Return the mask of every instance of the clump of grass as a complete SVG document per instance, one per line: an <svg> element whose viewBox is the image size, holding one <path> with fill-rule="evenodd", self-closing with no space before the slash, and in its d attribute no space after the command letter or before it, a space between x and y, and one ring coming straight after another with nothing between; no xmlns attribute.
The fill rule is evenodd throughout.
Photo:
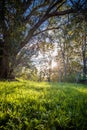
<svg viewBox="0 0 87 130"><path fill-rule="evenodd" d="M52 130L62 129L66 130L70 129L75 130L75 129L80 130L86 130L87 128L87 124L86 126L87 120L87 85L60 83L48 83L42 82L42 83L27 81L22 81L18 82L0 82L0 129L3 130Z"/></svg>

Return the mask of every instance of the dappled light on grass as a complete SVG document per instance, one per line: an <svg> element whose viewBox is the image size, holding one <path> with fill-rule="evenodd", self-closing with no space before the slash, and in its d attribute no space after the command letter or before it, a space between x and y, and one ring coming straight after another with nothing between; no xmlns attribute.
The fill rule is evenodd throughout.
<svg viewBox="0 0 87 130"><path fill-rule="evenodd" d="M0 129L7 129L11 130L13 129L20 130L25 129L34 130L49 130L56 129L54 130L60 129L60 128L65 130L69 129L73 129L86 130L87 126L86 127L87 117L87 90L87 85L84 86L79 84L55 83L39 82L25 81L19 82L0 82L0 109Z"/></svg>

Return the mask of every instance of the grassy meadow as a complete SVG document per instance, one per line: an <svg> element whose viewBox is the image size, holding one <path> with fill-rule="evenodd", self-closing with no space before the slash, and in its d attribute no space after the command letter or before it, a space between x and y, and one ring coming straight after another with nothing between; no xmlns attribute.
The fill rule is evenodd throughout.
<svg viewBox="0 0 87 130"><path fill-rule="evenodd" d="M87 130L87 85L76 84L64 83L56 83L38 82L26 81L22 81L10 82L6 81L4 82L0 82L0 130Z"/></svg>

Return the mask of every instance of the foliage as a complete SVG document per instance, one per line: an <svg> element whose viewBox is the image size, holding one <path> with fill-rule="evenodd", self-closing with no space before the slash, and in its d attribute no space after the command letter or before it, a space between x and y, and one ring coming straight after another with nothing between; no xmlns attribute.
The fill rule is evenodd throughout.
<svg viewBox="0 0 87 130"><path fill-rule="evenodd" d="M0 42L0 49L4 51L2 52L4 53L0 54L0 61L1 64L0 69L0 78L7 78L12 75L11 74L11 73L14 68L14 67L16 60L15 58L18 52L35 36L36 36L42 32L44 32L44 29L49 30L51 30L47 27L49 27L56 29L55 28L52 24L53 23L51 18L62 17L63 15L70 14L75 14L73 13L80 15L78 14L86 15L87 5L87 1L85 0L80 0L72 2L72 0L67 0L69 1L63 0L38 0L40 1L34 0L20 0L14 1L4 0L0 0ZM58 29L58 25L59 21L57 22L56 23L57 27L55 27ZM3 44L3 48L1 44L1 42ZM51 26L48 26L49 25Z"/></svg>
<svg viewBox="0 0 87 130"><path fill-rule="evenodd" d="M27 81L20 80L19 82L10 82L8 81L4 82L0 82L0 129L3 130L24 130L22 129L31 130L54 130L61 129L66 130L70 129L75 130L75 129L80 130L86 130L87 128L87 124L86 126L87 120L87 85L75 84L59 83L50 83L42 82L42 83Z"/></svg>

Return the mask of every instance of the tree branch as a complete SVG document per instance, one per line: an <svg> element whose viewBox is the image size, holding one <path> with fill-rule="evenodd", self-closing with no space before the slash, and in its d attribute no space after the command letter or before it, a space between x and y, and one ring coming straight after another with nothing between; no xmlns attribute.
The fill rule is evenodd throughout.
<svg viewBox="0 0 87 130"><path fill-rule="evenodd" d="M36 33L32 36L35 36L47 31L52 30L59 29L61 27L51 27L53 28L48 28L39 32Z"/></svg>
<svg viewBox="0 0 87 130"><path fill-rule="evenodd" d="M26 18L25 21L27 22L30 18L35 12L38 8L41 8L46 6L47 4L48 3L44 4L46 3L39 5L34 8L33 9L30 13Z"/></svg>
<svg viewBox="0 0 87 130"><path fill-rule="evenodd" d="M28 36L24 39L24 42L23 40L21 44L21 48L27 43L28 43L31 38L32 38L34 33L40 26L43 22L52 17L59 16L61 16L72 13L72 14L75 13L79 13L77 12L82 13L87 13L87 11L85 10L79 10L75 9L77 10L73 9L68 9L66 10L57 12L53 12L49 14L46 15L45 13L43 16L34 26L29 32Z"/></svg>
<svg viewBox="0 0 87 130"><path fill-rule="evenodd" d="M47 11L46 14L46 15L50 13L50 11L60 3L63 1L66 1L64 0L59 0L55 2L53 2L55 3L51 2L50 6L49 6Z"/></svg>

